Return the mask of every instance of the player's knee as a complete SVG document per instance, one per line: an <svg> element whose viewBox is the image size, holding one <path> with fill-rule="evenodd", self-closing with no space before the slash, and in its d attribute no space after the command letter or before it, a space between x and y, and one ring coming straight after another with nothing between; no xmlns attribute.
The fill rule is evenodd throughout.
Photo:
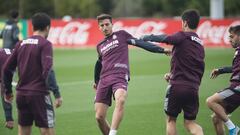
<svg viewBox="0 0 240 135"><path fill-rule="evenodd" d="M185 127L188 131L189 132L194 135L202 135L203 134L203 130L202 127L195 123L196 122L190 121L185 121L184 124Z"/></svg>
<svg viewBox="0 0 240 135"><path fill-rule="evenodd" d="M96 113L98 114L95 115L95 119L99 122L101 122L105 120L105 119L104 115Z"/></svg>
<svg viewBox="0 0 240 135"><path fill-rule="evenodd" d="M40 128L41 135L54 135L54 128Z"/></svg>
<svg viewBox="0 0 240 135"><path fill-rule="evenodd" d="M209 97L206 99L206 103L209 108L212 106L213 101L211 97Z"/></svg>
<svg viewBox="0 0 240 135"><path fill-rule="evenodd" d="M121 97L116 98L116 106L119 107L123 107L125 103L125 99L126 100L124 96L119 96Z"/></svg>

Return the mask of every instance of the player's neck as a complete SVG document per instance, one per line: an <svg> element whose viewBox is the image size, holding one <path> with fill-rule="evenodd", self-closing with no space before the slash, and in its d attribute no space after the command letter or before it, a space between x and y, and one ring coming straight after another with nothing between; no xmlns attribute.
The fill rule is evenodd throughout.
<svg viewBox="0 0 240 135"><path fill-rule="evenodd" d="M42 31L35 31L34 33L33 31L33 35L43 36L41 37L46 38L46 33Z"/></svg>
<svg viewBox="0 0 240 135"><path fill-rule="evenodd" d="M184 32L196 32L196 29L191 29L187 27L187 28L184 29Z"/></svg>

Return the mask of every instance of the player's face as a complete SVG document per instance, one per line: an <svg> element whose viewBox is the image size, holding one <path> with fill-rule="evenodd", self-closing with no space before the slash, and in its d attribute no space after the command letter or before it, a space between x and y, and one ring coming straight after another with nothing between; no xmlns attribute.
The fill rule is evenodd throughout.
<svg viewBox="0 0 240 135"><path fill-rule="evenodd" d="M240 44L240 36L231 32L229 36L229 41L233 48L237 48Z"/></svg>
<svg viewBox="0 0 240 135"><path fill-rule="evenodd" d="M112 28L113 26L110 20L111 19L103 19L105 20L100 20L98 24L99 26L99 28L104 35L106 36L110 36L112 33Z"/></svg>

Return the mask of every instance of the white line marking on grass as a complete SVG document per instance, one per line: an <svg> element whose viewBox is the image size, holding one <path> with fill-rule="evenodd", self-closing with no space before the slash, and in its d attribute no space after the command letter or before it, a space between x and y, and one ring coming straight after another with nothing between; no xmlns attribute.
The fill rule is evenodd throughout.
<svg viewBox="0 0 240 135"><path fill-rule="evenodd" d="M60 86L68 86L82 84L93 83L93 81L87 80L85 81L79 81L65 82L59 83Z"/></svg>
<svg viewBox="0 0 240 135"><path fill-rule="evenodd" d="M81 84L93 84L93 80L87 80L83 81L78 81L66 82L62 82L58 84L61 86L69 86ZM163 76L163 74L160 74L156 75L142 75L130 77L133 78L130 80L139 79L143 79L151 77L158 77L160 80Z"/></svg>

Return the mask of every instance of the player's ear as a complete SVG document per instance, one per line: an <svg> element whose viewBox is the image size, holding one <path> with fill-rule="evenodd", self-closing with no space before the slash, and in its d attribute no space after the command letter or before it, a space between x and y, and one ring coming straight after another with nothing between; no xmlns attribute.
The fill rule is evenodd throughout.
<svg viewBox="0 0 240 135"><path fill-rule="evenodd" d="M185 28L188 27L187 21L185 20L183 20L183 25Z"/></svg>
<svg viewBox="0 0 240 135"><path fill-rule="evenodd" d="M46 28L47 32L48 31L50 30L50 26L48 25Z"/></svg>

